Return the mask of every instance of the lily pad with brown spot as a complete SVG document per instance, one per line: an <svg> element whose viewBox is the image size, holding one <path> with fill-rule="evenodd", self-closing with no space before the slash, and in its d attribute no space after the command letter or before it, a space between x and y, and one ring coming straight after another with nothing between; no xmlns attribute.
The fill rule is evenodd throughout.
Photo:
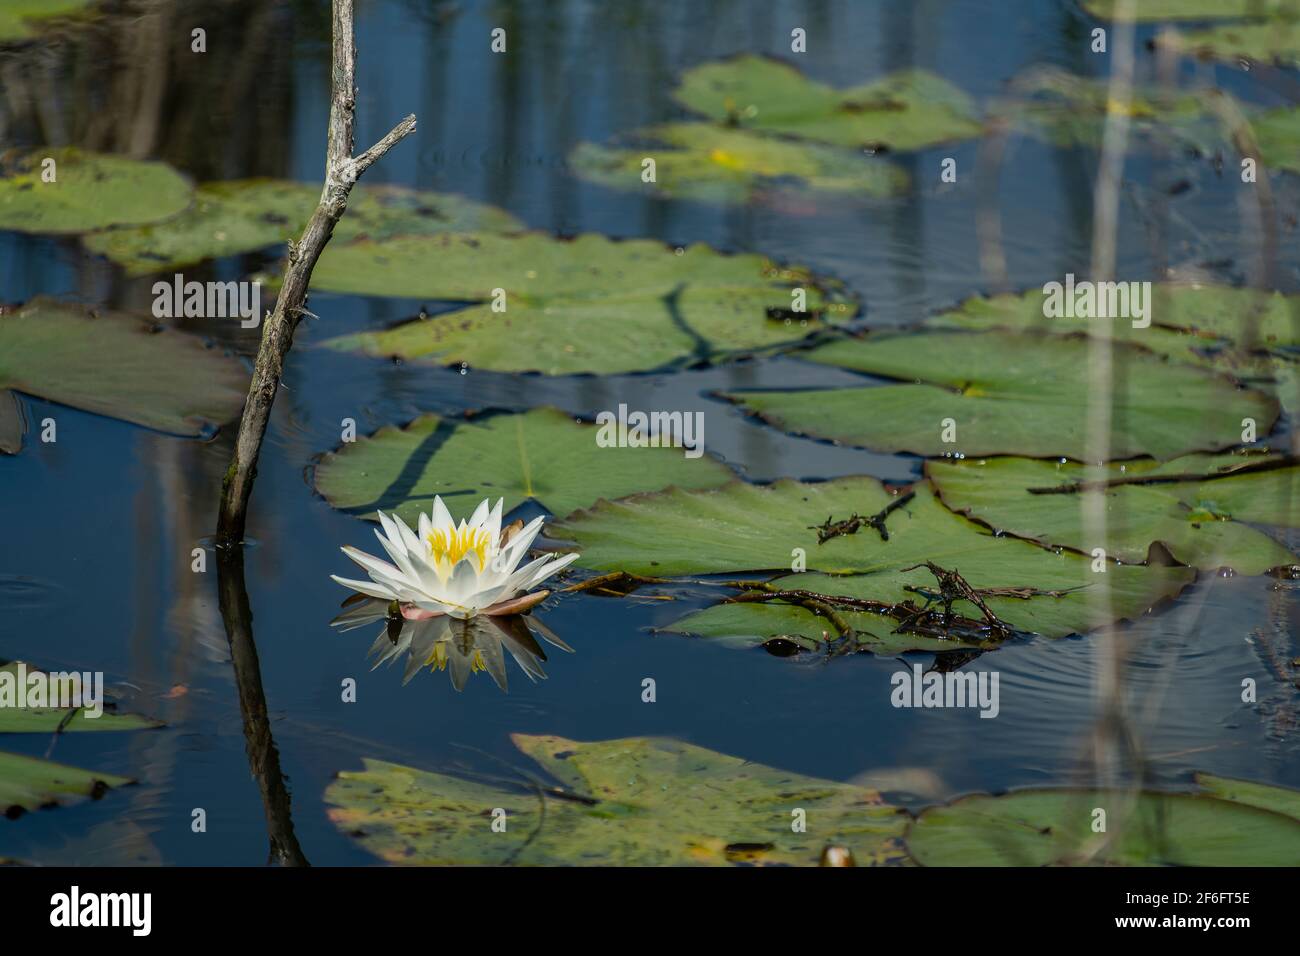
<svg viewBox="0 0 1300 956"><path fill-rule="evenodd" d="M747 55L695 67L685 73L674 96L686 108L732 127L840 146L908 151L977 137L983 130L971 97L938 75L922 70L903 70L857 87L838 89L810 79L793 67L766 57Z"/></svg>
<svg viewBox="0 0 1300 956"><path fill-rule="evenodd" d="M744 203L775 192L823 193L841 197L888 197L904 191L910 181L905 169L878 157L865 157L854 150L775 138L748 131L701 123L678 123L649 128L629 136L637 145L598 145L584 142L572 152L570 165L580 177L615 189L645 191L657 196L720 203ZM643 161L649 156L656 162L654 182L643 181Z"/></svg>
<svg viewBox="0 0 1300 956"><path fill-rule="evenodd" d="M576 544L581 553L578 564L586 568L661 577L742 573L747 581L769 581L779 589L804 590L834 606L836 596L895 605L908 601L931 604L937 592L935 576L923 565L927 561L958 572L976 589L1019 589L1016 594L988 595L984 602L1000 620L1015 630L1055 637L1084 632L1102 623L1093 619L1088 590L1102 585L1087 556L1066 551L1058 553L1015 538L994 536L988 529L946 509L923 484L912 499L886 517L887 540L870 527L818 544L818 527L830 516L875 515L895 499L877 480L858 476L813 484L785 480L766 486L735 482L721 488L690 491L675 489L602 502L553 524L547 534ZM805 608L771 610L794 602L779 600L773 604L711 607L670 625L669 630L712 636L763 640L783 634L814 638L834 627ZM1114 619L1137 617L1179 592L1196 577L1188 568L1112 565L1105 578ZM892 635L898 620L866 612L848 615L851 624L865 634L860 640L888 650L962 647L955 640L936 645L912 634ZM982 611L969 601L954 602L954 613L978 619ZM807 570L789 573L798 558Z"/></svg>
<svg viewBox="0 0 1300 956"><path fill-rule="evenodd" d="M94 233L83 238L87 248L122 265L130 276L171 270L207 259L247 253L297 239L316 208L321 186L266 178L203 183L195 190L194 205L182 214L159 223ZM339 243L362 237L379 240L398 235L421 235L457 231L516 231L523 226L505 211L461 197L386 185L361 184L352 191L346 214L334 229L332 243Z"/></svg>
<svg viewBox="0 0 1300 956"><path fill-rule="evenodd" d="M1162 866L1293 866L1300 857L1300 820L1259 808L1199 794L1041 789L1016 791L998 796L978 794L925 810L910 824L905 842L915 862L928 866L1047 866L1051 865ZM1104 818L1106 831L1098 833L1094 826Z"/></svg>
<svg viewBox="0 0 1300 956"><path fill-rule="evenodd" d="M367 758L362 771L342 771L324 793L331 821L376 856L399 865L576 865L633 866L816 865L827 843L847 847L859 865L899 863L901 856L898 839L907 821L902 810L885 804L876 790L787 772L675 740L642 737L584 743L559 737L513 734L512 740L554 783L531 774L516 785L425 771ZM790 826L801 810L807 831ZM505 831L493 832L494 818L506 820Z"/></svg>
<svg viewBox="0 0 1300 956"><path fill-rule="evenodd" d="M856 310L837 284L798 266L781 266L758 254L727 255L700 244L677 250L651 240L615 240L591 234L564 241L538 232L515 235L449 234L330 244L314 272L314 290L472 303L432 318L418 318L384 330L362 332L327 340L325 347L442 365L457 364L503 372L538 371L549 375L622 373L702 364L790 346L814 332L851 317ZM792 317L791 309L800 297L806 312Z"/></svg>
<svg viewBox="0 0 1300 956"><path fill-rule="evenodd" d="M5 157L0 164L0 229L43 234L71 234L116 226L158 222L183 212L192 202L193 190L188 179L164 163L136 160L121 156L86 152L72 148L45 148ZM53 181L47 181L46 169L53 173Z"/></svg>

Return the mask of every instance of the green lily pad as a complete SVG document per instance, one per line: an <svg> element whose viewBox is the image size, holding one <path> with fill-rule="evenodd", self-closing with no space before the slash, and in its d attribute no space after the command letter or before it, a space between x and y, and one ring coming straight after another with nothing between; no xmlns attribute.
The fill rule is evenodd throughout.
<svg viewBox="0 0 1300 956"><path fill-rule="evenodd" d="M905 171L896 165L846 149L778 139L750 132L700 123L682 123L655 127L633 134L640 145L629 147L581 143L570 156L570 165L580 177L615 189L650 191L659 196L722 203L745 203L762 192L786 190L888 197L904 192L910 179ZM642 161L649 156L656 161L656 180L651 184L642 182Z"/></svg>
<svg viewBox="0 0 1300 956"><path fill-rule="evenodd" d="M1289 416L1300 412L1300 383L1296 379L1295 349L1300 346L1300 296L1217 285L1153 284L1149 328L1135 328L1126 320L1093 325L1093 329L1183 363L1227 373L1244 383L1277 397ZM1048 319L1043 316L1044 293L1038 288L1021 293L971 298L952 309L925 320L927 328L958 328L981 331L994 329L1066 335L1087 333L1089 319L1063 317Z"/></svg>
<svg viewBox="0 0 1300 956"><path fill-rule="evenodd" d="M1202 95L1166 93L1150 89L1136 88L1124 104L1113 98L1107 79L1091 79L1054 67L1036 67L1012 80L1012 95L998 107L1000 112L1018 131L1063 148L1076 147L1095 149L1100 148L1108 118L1120 112L1129 120L1130 137L1135 145L1142 145L1157 136L1172 138L1205 152L1224 140L1220 123Z"/></svg>
<svg viewBox="0 0 1300 956"><path fill-rule="evenodd" d="M953 462L927 461L927 473L947 507L1000 530L1047 545L1068 547L1085 552L1102 545L1109 556L1130 563L1145 561L1151 544L1159 542L1181 563L1205 569L1227 567L1248 575L1296 563L1292 552L1251 524L1300 527L1300 515L1295 504L1300 487L1300 469L1287 467L1217 478L1212 458L1195 454L1162 465L1149 459L1107 466L1111 479L1125 481L1161 479L1160 483L1115 485L1106 492L1106 540L1094 543L1086 538L1080 494L1032 494L1029 489L1054 488L1087 480L1086 468L1076 463L1007 458ZM1206 480L1169 481L1168 475L1206 476Z"/></svg>
<svg viewBox="0 0 1300 956"><path fill-rule="evenodd" d="M21 448L26 426L20 399L14 392L0 389L0 453L16 454Z"/></svg>
<svg viewBox="0 0 1300 956"><path fill-rule="evenodd" d="M247 373L240 362L206 346L199 338L142 321L129 315L105 312L95 317L78 308L39 296L15 312L0 315L0 389L6 388L177 435L196 436L239 415L246 392Z"/></svg>
<svg viewBox="0 0 1300 956"><path fill-rule="evenodd" d="M36 35L42 21L76 13L89 6L92 0L0 0L0 43L28 39Z"/></svg>
<svg viewBox="0 0 1300 956"><path fill-rule="evenodd" d="M717 490L686 491L678 489L601 502L552 525L549 536L577 542L581 567L656 576L791 570L797 547L804 550L807 571L784 574L773 582L778 587L894 604L925 599L905 586L933 590L936 580L926 568L913 566L926 561L960 572L973 588L1032 589L1041 592L1021 597L986 595L987 606L1002 620L1017 629L1053 637L1082 632L1091 627L1087 590L1100 582L1088 558L1071 552L1055 553L1016 538L994 536L984 528L944 508L925 485L917 486L915 497L886 516L887 542L871 527L818 544L815 525L856 515L875 516L895 499L874 478L857 477L812 484L786 480L765 487L735 482ZM1196 575L1186 568L1110 566L1105 573L1116 617L1134 617L1183 589ZM790 621L756 609L752 612L730 611L726 620L688 618L671 629L694 633L750 635L762 638L790 633ZM829 629L826 622L809 614L795 633L813 637ZM865 630L883 641L896 622L876 617ZM973 618L980 613L971 603L958 601L953 611ZM912 636L905 639L910 648L929 649Z"/></svg>
<svg viewBox="0 0 1300 956"><path fill-rule="evenodd" d="M597 446L597 426L580 423L555 408L539 408L520 414L496 414L458 421L427 413L402 429L389 426L323 457L315 469L315 487L334 507L364 516L376 510L395 511L409 522L421 511L429 512L434 496L440 494L454 513L472 509L484 497L504 497L506 512L530 499L561 515L605 497L613 498L670 485L694 489L720 485L734 477L728 468L710 455L688 460L682 448L609 448Z"/></svg>
<svg viewBox="0 0 1300 956"><path fill-rule="evenodd" d="M1013 454L1084 459L1088 397L1088 342L1078 339L1001 333L927 332L836 341L810 351L806 357L812 361L900 380L907 384L813 390L736 392L725 396L776 426L791 432L882 450L932 456ZM1256 391L1239 389L1230 379L1205 370L1169 363L1141 349L1116 345L1114 352L1115 382L1110 448L1113 459L1148 455L1163 458L1198 450L1216 450L1240 443L1243 418L1255 419L1260 436L1269 433L1280 412L1276 399ZM944 421L955 422L955 442L944 442Z"/></svg>
<svg viewBox="0 0 1300 956"><path fill-rule="evenodd" d="M193 206L183 214L161 223L97 233L84 237L86 247L124 266L128 275L140 275L172 269L208 259L245 253L297 239L318 204L321 189L319 185L267 179L250 179L201 184L195 192ZM398 235L418 235L460 231L511 231L523 228L519 221L504 211L460 197L391 186L357 185L349 200L347 213L335 228L332 242L339 243L362 237L378 240Z"/></svg>
<svg viewBox="0 0 1300 956"><path fill-rule="evenodd" d="M18 707L15 702L0 705L0 733L41 733L101 731L124 731L162 727L161 722L134 713L118 713L107 708L97 717L89 717L83 708L77 709L70 720L68 710L51 707ZM10 692L17 693L15 681L39 672L29 665L12 662L0 666L0 695Z"/></svg>
<svg viewBox="0 0 1300 956"><path fill-rule="evenodd" d="M1091 792L1080 790L1022 790L1000 796L976 795L925 810L909 827L905 843L914 860L925 866L1044 866L1048 865L1195 866L1293 866L1300 857L1300 821L1275 813L1206 796L1174 793ZM1107 833L1093 833L1094 809L1105 809Z"/></svg>
<svg viewBox="0 0 1300 956"><path fill-rule="evenodd" d="M57 234L83 232L118 225L134 225L162 220L180 213L190 205L193 190L187 179L164 163L140 161L119 156L90 153L70 148L48 148L24 153L0 167L0 230ZM56 182L42 182L42 161L47 158L55 160Z"/></svg>
<svg viewBox="0 0 1300 956"><path fill-rule="evenodd" d="M1294 0L1133 0L1133 20L1141 22L1158 21L1230 19L1265 16L1295 10ZM1084 9L1094 16L1110 19L1115 17L1121 0L1083 0Z"/></svg>
<svg viewBox="0 0 1300 956"><path fill-rule="evenodd" d="M677 251L651 240L614 241L596 234L565 241L534 233L522 235L443 235L330 245L314 272L313 288L322 291L468 301L478 303L431 319L416 319L387 330L344 336L323 343L331 348L445 364L464 364L495 371L540 371L551 375L585 373L612 374L707 361L789 344L834 321L850 318L856 308L827 293L828 284L799 267L781 268L759 254L724 255L700 244ZM791 317L792 288L806 289L806 316ZM494 311L494 289L504 290L504 311Z"/></svg>
<svg viewBox="0 0 1300 956"><path fill-rule="evenodd" d="M1300 173L1300 107L1285 107L1262 112L1251 117L1251 126L1261 158L1265 165L1294 173Z"/></svg>
<svg viewBox="0 0 1300 956"><path fill-rule="evenodd" d="M1149 308L1150 328L1134 328L1130 319L1103 320L1072 317L1044 318L1045 296L1041 289L990 297L974 296L953 309L926 320L928 327L988 330L1040 331L1055 334L1087 333L1090 327L1108 332L1116 340L1137 344L1183 361L1211 364L1211 359L1199 358L1193 350L1209 350L1225 342L1244 345L1248 327L1254 330L1253 347L1270 349L1300 347L1300 296L1242 288L1213 285L1153 284ZM1164 331L1184 334L1162 336Z"/></svg>
<svg viewBox="0 0 1300 956"><path fill-rule="evenodd" d="M499 786L366 758L362 772L342 772L324 793L330 819L372 853L389 862L407 865L593 865L616 866L681 865L816 865L827 843L848 847L859 865L897 862L905 813L883 803L876 790L790 773L673 740L646 737L583 743L558 737L513 734L513 743L561 785ZM796 810L804 810L807 832L793 832ZM494 812L504 811L505 832L493 832Z"/></svg>
<svg viewBox="0 0 1300 956"><path fill-rule="evenodd" d="M763 645L776 649L775 642L785 641L804 651L842 650L841 636L832 623L802 606L774 601L762 603L720 603L695 612L658 629L662 631L719 640L730 646L745 648ZM892 633L898 622L880 615L847 610L840 612L841 618L853 628L852 650L891 656L914 651L934 653L987 648L989 644L963 640L957 637L939 638L908 633ZM794 588L803 586L802 580L787 578L782 583Z"/></svg>
<svg viewBox="0 0 1300 956"><path fill-rule="evenodd" d="M1216 776L1204 773L1196 773L1196 783L1217 798L1278 813L1300 820L1300 791L1253 782Z"/></svg>
<svg viewBox="0 0 1300 956"><path fill-rule="evenodd" d="M972 100L962 91L937 75L920 70L903 70L870 83L847 89L836 89L810 79L792 67L771 59L749 55L702 65L686 72L674 96L686 108L729 126L843 146L868 147L908 151L979 136L983 130Z"/></svg>
<svg viewBox="0 0 1300 956"><path fill-rule="evenodd" d="M1279 18L1263 22L1240 23L1210 27L1205 29L1172 34L1165 40L1177 51L1207 59L1231 62L1243 60L1289 67L1300 65L1300 21Z"/></svg>
<svg viewBox="0 0 1300 956"><path fill-rule="evenodd" d="M15 754L0 752L0 812L11 816L20 810L32 810L65 802L68 798L83 797L99 798L107 788L119 787L135 782L129 778L84 770L41 759Z"/></svg>

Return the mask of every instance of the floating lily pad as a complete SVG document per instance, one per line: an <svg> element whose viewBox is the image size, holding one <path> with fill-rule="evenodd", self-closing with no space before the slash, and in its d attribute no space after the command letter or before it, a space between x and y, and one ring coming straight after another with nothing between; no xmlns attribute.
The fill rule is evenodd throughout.
<svg viewBox="0 0 1300 956"><path fill-rule="evenodd" d="M1132 91L1127 101L1121 102L1112 97L1108 80L1087 78L1055 67L1035 67L1012 81L1011 95L999 109L1017 130L1060 147L1100 148L1107 121L1112 115L1121 114L1128 118L1131 141L1140 145L1158 135L1175 139L1204 152L1223 140L1221 125L1207 105L1204 96L1163 92L1140 88Z"/></svg>
<svg viewBox="0 0 1300 956"><path fill-rule="evenodd" d="M1149 328L1134 328L1131 320L1093 320L1078 318L1044 318L1043 311L1044 293L1039 289L990 297L974 296L955 308L925 320L928 327L979 330L997 329L1067 335L1101 332L1180 362L1225 372L1256 389L1275 395L1290 415L1300 409L1300 386L1296 381L1295 349L1300 346L1300 296L1228 286L1156 283L1152 287Z"/></svg>
<svg viewBox="0 0 1300 956"><path fill-rule="evenodd" d="M1236 23L1180 33L1172 33L1165 39L1175 50L1202 58L1231 62L1247 60L1259 63L1293 67L1300 64L1300 21L1280 18L1263 22Z"/></svg>
<svg viewBox="0 0 1300 956"><path fill-rule="evenodd" d="M363 516L376 510L395 511L408 521L431 508L434 496L440 494L454 513L471 510L484 497L504 497L506 512L527 500L535 500L555 514L565 514L604 497L613 498L670 485L686 488L716 487L733 477L729 469L710 455L688 460L681 448L604 448L596 445L598 426L580 423L554 408L542 408L519 414L496 414L460 421L427 414L403 428L387 427L323 457L315 471L315 487L334 507Z"/></svg>
<svg viewBox="0 0 1300 956"><path fill-rule="evenodd" d="M267 179L251 179L201 184L195 192L193 206L183 214L161 223L93 234L83 238L87 248L124 266L130 276L168 270L208 259L249 252L297 239L317 206L322 188L318 185ZM523 226L507 212L457 196L419 191L395 186L357 185L350 197L346 214L335 228L332 242L339 243L362 237L378 240L398 235L417 235L459 231L513 231Z"/></svg>
<svg viewBox="0 0 1300 956"><path fill-rule="evenodd" d="M12 815L19 810L32 810L65 802L70 797L100 797L108 788L124 786L133 782L130 778L84 770L41 759L15 754L0 752L0 813Z"/></svg>
<svg viewBox="0 0 1300 956"><path fill-rule="evenodd" d="M177 435L196 436L239 415L246 392L247 373L240 362L206 346L199 338L117 313L91 314L48 298L38 297L14 313L0 314L0 389L6 388Z"/></svg>
<svg viewBox="0 0 1300 956"><path fill-rule="evenodd" d="M431 319L416 319L387 330L345 336L326 341L327 347L443 364L463 363L495 371L539 371L549 374L620 373L707 361L791 343L833 321L849 318L856 308L826 293L827 285L800 267L783 268L756 254L724 255L700 244L678 251L651 240L614 241L594 234L566 241L535 233L516 236L444 235L330 245L314 273L313 288L322 291L467 301L478 303ZM790 316L793 288L805 288L807 316ZM504 291L504 311L495 311L494 288Z"/></svg>
<svg viewBox="0 0 1300 956"><path fill-rule="evenodd" d="M1265 16L1294 10L1294 0L1135 0L1132 4L1133 20L1140 21L1210 20ZM1115 17L1122 0L1084 0L1083 7L1094 16L1110 19Z"/></svg>
<svg viewBox="0 0 1300 956"><path fill-rule="evenodd" d="M1101 330L1122 341L1130 342L1185 361L1196 361L1193 349L1210 350L1224 342L1245 345L1248 333L1252 331L1254 348L1287 348L1300 346L1300 296L1229 286L1153 284L1148 311L1151 327L1135 328L1131 319L1045 318L1044 311L1045 296L1041 289L989 297L976 296L926 321L926 326L980 330L999 329L1070 334ZM1189 334L1162 338L1162 330Z"/></svg>
<svg viewBox="0 0 1300 956"><path fill-rule="evenodd" d="M1300 820L1300 791L1253 782L1216 776L1204 773L1196 773L1195 781L1217 798L1278 813Z"/></svg>
<svg viewBox="0 0 1300 956"><path fill-rule="evenodd" d="M1300 173L1300 107L1286 107L1262 112L1251 117L1251 126L1261 158L1266 165L1294 173Z"/></svg>
<svg viewBox="0 0 1300 956"><path fill-rule="evenodd" d="M699 123L656 126L633 135L640 145L629 147L581 143L570 156L570 165L581 178L617 189L648 191L660 196L723 203L744 203L764 192L786 190L835 193L871 197L888 197L905 191L909 180L906 172L892 163L842 148L783 140L742 130ZM651 183L642 182L642 162L649 156L656 161L656 181Z"/></svg>
<svg viewBox="0 0 1300 956"><path fill-rule="evenodd" d="M999 796L975 795L923 811L907 830L906 847L917 862L929 866L996 866L1099 865L1146 866L1293 866L1300 857L1300 821L1275 813L1202 795L1144 792L1139 794L1066 790L1022 790ZM1096 808L1106 810L1106 833L1093 833Z"/></svg>
<svg viewBox="0 0 1300 956"><path fill-rule="evenodd" d="M38 733L104 731L124 731L162 727L162 723L134 713L120 713L107 708L97 717L89 717L83 708L79 708L70 714L70 710L53 707L17 707L16 696L12 702L0 704L0 733ZM16 681L40 672L28 665L12 662L0 666L0 701L5 701L7 692L17 694ZM59 686L71 687L66 683Z"/></svg>
<svg viewBox="0 0 1300 956"><path fill-rule="evenodd" d="M850 849L859 865L899 862L898 838L907 818L899 809L884 804L876 790L794 774L677 741L649 737L583 743L559 737L514 734L513 743L561 785L494 785L366 758L361 772L342 772L325 792L330 819L369 851L391 863L409 865L781 865L817 865L823 847L832 843ZM796 810L804 810L807 831L796 834L791 825ZM504 811L505 831L494 832L494 812Z"/></svg>
<svg viewBox="0 0 1300 956"><path fill-rule="evenodd" d="M1061 456L1084 459L1088 400L1088 343L1084 340L1000 333L929 332L904 335L879 335L830 343L808 352L809 360L904 381L908 384L793 391L746 391L725 396L786 431L883 450L927 455L994 455ZM1268 433L1280 413L1276 399L1253 390L1239 389L1230 379L1205 370L1173 364L1135 347L1116 346L1110 451L1113 459L1148 455L1163 458L1199 450L1216 450L1240 443L1243 418L1255 419L1260 436ZM955 442L944 442L944 421L955 422Z"/></svg>
<svg viewBox="0 0 1300 956"><path fill-rule="evenodd" d="M779 654L782 649L778 643L784 641L795 646L787 650L821 651L840 650L842 636L831 622L802 606L774 601L765 603L721 603L702 609L661 628L665 632L715 639L742 649L763 644ZM989 644L963 640L957 637L939 638L908 633L893 633L898 622L880 615L844 610L839 612L842 620L853 628L852 649L887 656L914 651L934 653L987 648ZM802 587L804 581L789 577L781 583L792 588Z"/></svg>
<svg viewBox="0 0 1300 956"><path fill-rule="evenodd" d="M1088 479L1084 465L1015 458L974 459L958 462L927 461L927 472L946 506L999 530L1045 544L1087 551L1102 545L1110 557L1130 563L1145 561L1151 544L1159 542L1180 562L1204 569L1228 567L1245 574L1257 574L1296 562L1290 550L1251 525L1258 524L1291 527L1300 526L1300 469L1291 466L1218 478L1209 457L1195 454L1164 464L1143 460L1107 466L1112 480L1154 483L1113 485L1106 493L1106 540L1094 543L1086 538L1081 494L1032 494L1030 489L1060 488ZM1205 476L1205 480L1170 480L1174 475Z"/></svg>
<svg viewBox="0 0 1300 956"><path fill-rule="evenodd" d="M15 454L21 449L23 436L27 430L20 399L14 392L0 389L0 453Z"/></svg>
<svg viewBox="0 0 1300 956"><path fill-rule="evenodd" d="M79 12L88 6L92 0L0 0L0 43L22 40L35 36L42 21Z"/></svg>
<svg viewBox="0 0 1300 956"><path fill-rule="evenodd" d="M28 152L0 166L0 229L34 233L77 233L119 225L131 225L159 221L178 214L190 205L193 191L187 179L164 163L140 161L119 156L90 153L68 148L49 148ZM47 157L55 160L56 182L42 182L42 163Z"/></svg>
<svg viewBox="0 0 1300 956"><path fill-rule="evenodd" d="M895 499L875 479L860 477L811 484L785 480L765 487L736 482L717 490L685 491L678 489L602 502L554 524L548 533L555 538L575 541L581 551L580 566L660 577L792 569L795 548L804 549L807 571L787 574L773 581L778 587L894 604L925 599L906 585L932 592L936 580L926 568L912 566L928 561L962 574L973 588L1015 588L1038 592L1021 597L987 595L986 603L998 617L1014 628L1053 637L1085 631L1091 626L1087 590L1100 582L1088 558L1070 552L1056 553L1011 537L1000 537L941 506L926 486L917 486L915 497L885 517L888 542L870 527L817 544L816 526L827 520L876 515ZM1196 576L1186 568L1111 566L1105 572L1116 617L1136 617L1164 598L1175 595ZM768 637L788 633L791 621L758 608L746 615L739 610L678 622L670 629L692 633ZM809 614L795 632L806 637L829 629L826 622ZM898 623L880 616L867 630L881 640ZM970 602L958 601L953 611L971 617L980 613ZM908 646L922 649L916 637L906 637ZM738 628L742 616L753 621Z"/></svg>
<svg viewBox="0 0 1300 956"><path fill-rule="evenodd" d="M843 146L878 147L907 151L979 136L982 130L974 104L964 92L938 76L921 70L905 70L857 87L839 90L810 79L791 66L759 56L744 56L699 66L686 72L674 96L689 109L731 126Z"/></svg>

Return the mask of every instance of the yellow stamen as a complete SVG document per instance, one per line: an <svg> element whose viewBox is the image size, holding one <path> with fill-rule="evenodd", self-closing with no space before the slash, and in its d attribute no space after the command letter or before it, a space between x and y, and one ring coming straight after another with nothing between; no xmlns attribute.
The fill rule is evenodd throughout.
<svg viewBox="0 0 1300 956"><path fill-rule="evenodd" d="M481 571L486 563L489 544L489 537L485 529L465 528L434 529L429 532L427 539L435 559L445 559L452 567L469 554L474 554L478 559L478 566Z"/></svg>

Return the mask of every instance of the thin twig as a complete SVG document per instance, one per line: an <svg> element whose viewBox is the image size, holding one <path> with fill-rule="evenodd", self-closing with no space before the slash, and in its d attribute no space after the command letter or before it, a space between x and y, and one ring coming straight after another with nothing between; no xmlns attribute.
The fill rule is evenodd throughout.
<svg viewBox="0 0 1300 956"><path fill-rule="evenodd" d="M869 517L860 516L855 512L847 519L837 522L830 515L822 525L808 527L818 532L818 545L836 537L854 534L864 526L874 528L879 534L882 541L889 541L889 534L886 524L887 517L894 511L910 502L915 496L915 491L910 491L896 498L874 515Z"/></svg>
<svg viewBox="0 0 1300 956"><path fill-rule="evenodd" d="M304 314L313 269L345 211L352 186L370 166L417 127L415 115L408 115L388 134L358 157L353 158L356 93L353 0L333 0L332 100L327 141L326 177L319 204L297 243L289 243L287 264L275 307L266 320L231 462L224 479L216 539L220 545L238 544L244 537L247 507L256 473L257 461L296 326Z"/></svg>
<svg viewBox="0 0 1300 956"><path fill-rule="evenodd" d="M1284 455L1244 463L1240 466L1211 473L1184 472L1145 476L1127 476L1099 481L1080 481L1051 486L1028 487L1027 493L1038 495L1077 493L1131 485L1138 486L1173 483L1204 482L1239 476L1243 474L1268 471L1300 464L1300 457Z"/></svg>

